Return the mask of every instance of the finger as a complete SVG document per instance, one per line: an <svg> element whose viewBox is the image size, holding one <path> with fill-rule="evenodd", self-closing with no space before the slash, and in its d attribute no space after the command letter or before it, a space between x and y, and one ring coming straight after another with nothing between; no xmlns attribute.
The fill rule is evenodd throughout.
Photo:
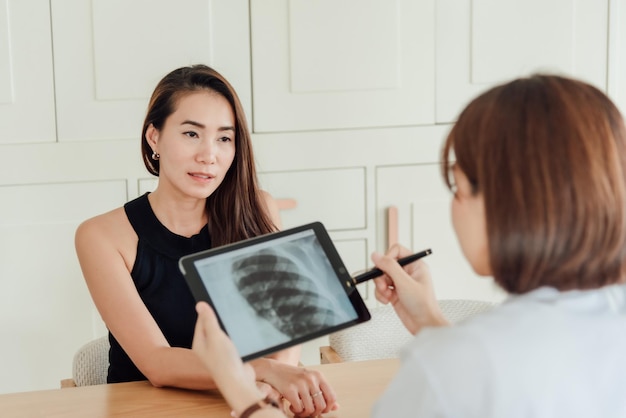
<svg viewBox="0 0 626 418"><path fill-rule="evenodd" d="M200 305L204 302L199 302L196 306L196 310L198 314L198 318L197 318L194 330L194 342L197 342L197 338L201 338L205 340L208 334L209 323L209 319L207 315L206 307Z"/></svg>
<svg viewBox="0 0 626 418"><path fill-rule="evenodd" d="M200 315L201 315L210 320L211 319L216 320L215 315L215 314L212 308L207 302L203 301L199 301L196 305L196 312Z"/></svg>
<svg viewBox="0 0 626 418"><path fill-rule="evenodd" d="M300 415L307 416L314 415L319 415L319 412L315 414L316 409L315 404L316 399L313 398L319 398L323 393L319 388L315 381L310 383L314 384L311 386L307 385L300 390L300 399L302 402L302 412L300 412Z"/></svg>
<svg viewBox="0 0 626 418"><path fill-rule="evenodd" d="M307 378L301 382L304 383L306 380L308 383L300 385L298 391L299 400L301 401L302 410L298 414L302 416L320 415L322 408L316 414L316 406L315 401L324 393L319 388L319 384L317 383L320 379L316 378L316 373L303 369L307 374Z"/></svg>
<svg viewBox="0 0 626 418"><path fill-rule="evenodd" d="M327 403L324 394L323 390L320 388L318 391L311 393L311 397L313 404L314 409L311 413L312 416L317 416L327 411Z"/></svg>
<svg viewBox="0 0 626 418"><path fill-rule="evenodd" d="M289 409L293 414L297 415L301 413L304 409L298 388L294 385L290 385L288 389L282 392L282 397L290 403Z"/></svg>
<svg viewBox="0 0 626 418"><path fill-rule="evenodd" d="M381 255L380 253L374 252L371 257L371 258L375 265L385 273L388 279L392 282L391 285L396 288L405 284L411 281L410 277L403 268L395 259L388 255Z"/></svg>
<svg viewBox="0 0 626 418"><path fill-rule="evenodd" d="M325 408L319 413L326 413L337 409L338 406L336 400L336 395L334 391L330 385L323 379L320 383L320 389L322 392L322 396L319 396L324 398Z"/></svg>
<svg viewBox="0 0 626 418"><path fill-rule="evenodd" d="M385 281L383 284L376 283L375 292L375 298L380 302L385 305L392 302L394 297L394 290L393 286L389 287Z"/></svg>
<svg viewBox="0 0 626 418"><path fill-rule="evenodd" d="M300 399L302 403L303 410L299 413L304 416L308 416L313 415L316 408L314 404L313 394L317 393L317 390L311 393L307 387L300 395Z"/></svg>
<svg viewBox="0 0 626 418"><path fill-rule="evenodd" d="M303 414L304 410L303 404L301 399L299 398L298 398L294 401L292 401L287 398L286 398L290 403L290 408L289 408L292 413L297 416L301 414Z"/></svg>
<svg viewBox="0 0 626 418"><path fill-rule="evenodd" d="M380 290L383 294L388 295L389 295L388 290L393 290L393 282L391 278L389 278L386 274L382 276L375 279L374 280L375 288L376 290Z"/></svg>
<svg viewBox="0 0 626 418"><path fill-rule="evenodd" d="M396 259L407 256L411 254L411 251L407 248L397 243L392 245L392 246L388 248L385 254L386 255L394 259Z"/></svg>

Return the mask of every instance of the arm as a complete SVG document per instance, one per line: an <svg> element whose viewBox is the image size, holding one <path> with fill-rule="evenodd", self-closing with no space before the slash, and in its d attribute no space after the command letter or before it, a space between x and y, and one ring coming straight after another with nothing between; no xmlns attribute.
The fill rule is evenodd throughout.
<svg viewBox="0 0 626 418"><path fill-rule="evenodd" d="M77 254L86 283L99 313L109 329L139 369L154 386L174 386L193 389L209 389L215 387L208 370L192 351L188 349L170 347L167 341L142 301L135 287L130 274L134 260L137 242L137 238L127 220L122 208L116 210L89 220L80 225L76 232L75 241Z"/></svg>
<svg viewBox="0 0 626 418"><path fill-rule="evenodd" d="M233 344L221 329L213 312L207 303L199 302L196 307L198 314L198 320L196 324L192 349L203 362L214 377L216 383L225 399L238 416L251 405L264 398L263 394L256 388L254 371L250 366L243 364ZM280 418L285 416L280 410L272 408L264 408L253 414L255 418Z"/></svg>
<svg viewBox="0 0 626 418"><path fill-rule="evenodd" d="M412 254L408 249L396 244L390 248L384 256L377 253L372 254L372 260L377 267L383 271L385 275L374 280L376 287L375 296L383 304L390 303L405 326L413 335L426 326L443 326L448 324L440 309L436 299L428 266L422 259L407 265L403 268L397 263L397 259Z"/></svg>

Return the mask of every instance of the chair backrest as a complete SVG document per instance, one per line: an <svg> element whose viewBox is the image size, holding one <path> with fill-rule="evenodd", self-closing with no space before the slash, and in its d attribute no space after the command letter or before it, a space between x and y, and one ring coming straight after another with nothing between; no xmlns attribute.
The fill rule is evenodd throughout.
<svg viewBox="0 0 626 418"><path fill-rule="evenodd" d="M370 309L372 317L370 321L334 333L329 336L330 347L336 352L343 361L357 361L398 357L400 349L413 338L400 321L391 305L383 305ZM456 323L476 314L493 308L496 304L491 302L484 301L457 299L438 301L444 315L451 323Z"/></svg>
<svg viewBox="0 0 626 418"><path fill-rule="evenodd" d="M109 350L110 346L108 336L104 336L91 341L79 348L73 358L72 377L74 386L86 386L102 384L106 384L109 364ZM72 386L67 384L64 386Z"/></svg>

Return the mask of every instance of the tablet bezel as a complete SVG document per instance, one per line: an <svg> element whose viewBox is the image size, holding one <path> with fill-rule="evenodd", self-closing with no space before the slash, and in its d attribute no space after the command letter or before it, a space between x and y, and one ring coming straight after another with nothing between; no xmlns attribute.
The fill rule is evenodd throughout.
<svg viewBox="0 0 626 418"><path fill-rule="evenodd" d="M220 313L213 302L197 268L196 262L218 255L233 251L268 243L274 240L298 234L305 231L313 231L335 275L357 315L355 319L336 325L316 330L282 343L242 356L242 361L248 361L257 358L315 339L369 320L371 316L363 300L337 251L335 246L322 222L314 222L308 224L256 237L219 247L184 256L179 261L179 267L196 301L205 301L213 307L222 329L228 334Z"/></svg>

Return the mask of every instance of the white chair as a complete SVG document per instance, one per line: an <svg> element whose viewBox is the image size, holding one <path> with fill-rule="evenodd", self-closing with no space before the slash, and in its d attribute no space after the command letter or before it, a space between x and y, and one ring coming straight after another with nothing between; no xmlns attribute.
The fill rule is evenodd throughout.
<svg viewBox="0 0 626 418"><path fill-rule="evenodd" d="M109 350L110 346L108 336L104 336L89 342L78 349L73 359L72 378L61 380L61 388L106 384L109 364Z"/></svg>
<svg viewBox="0 0 626 418"><path fill-rule="evenodd" d="M400 349L413 338L400 321L391 305L383 305L370 309L371 319L364 323L334 333L329 336L329 346L320 346L320 359L322 364L346 361L357 361L398 357ZM491 302L474 300L453 299L438 301L444 316L453 324L479 313L493 308L496 304Z"/></svg>

